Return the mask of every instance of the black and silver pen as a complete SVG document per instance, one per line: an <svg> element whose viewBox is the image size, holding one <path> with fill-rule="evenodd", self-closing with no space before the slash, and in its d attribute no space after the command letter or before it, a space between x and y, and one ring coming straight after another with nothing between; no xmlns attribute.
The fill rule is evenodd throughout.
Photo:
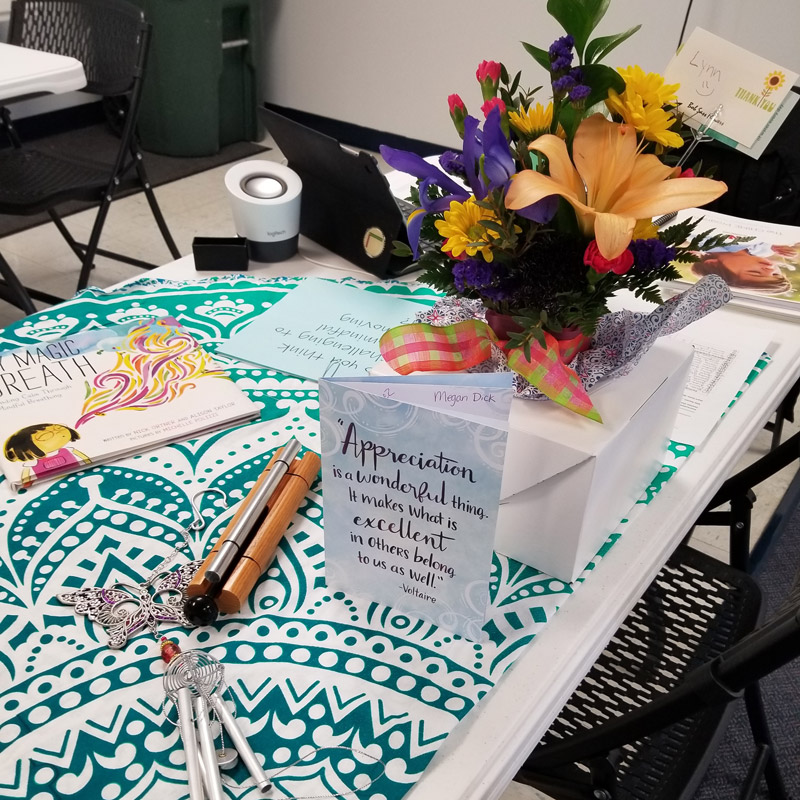
<svg viewBox="0 0 800 800"><path fill-rule="evenodd" d="M204 576L212 586L222 582L238 557L248 538L263 514L280 482L300 450L300 442L293 437L285 446L264 480L246 500L246 505L224 540L214 558L205 571Z"/></svg>

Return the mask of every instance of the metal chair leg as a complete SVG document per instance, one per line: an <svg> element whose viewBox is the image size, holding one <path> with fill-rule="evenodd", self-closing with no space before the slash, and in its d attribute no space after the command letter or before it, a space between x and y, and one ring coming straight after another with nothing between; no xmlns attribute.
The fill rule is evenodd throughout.
<svg viewBox="0 0 800 800"><path fill-rule="evenodd" d="M790 800L788 793L777 763L774 746L767 721L760 690L759 684L755 683L747 687L744 695L745 705L754 741L757 747L762 748L766 751L762 757L763 765L763 775L766 781L771 800Z"/></svg>
<svg viewBox="0 0 800 800"><path fill-rule="evenodd" d="M4 281L4 285L0 285L0 296L22 310L28 315L36 312L36 309L26 289L4 257L0 254L0 274Z"/></svg>
<svg viewBox="0 0 800 800"><path fill-rule="evenodd" d="M179 259L181 255L168 228L165 220L161 211L145 169L141 153L137 148L132 148L135 167L140 180L144 188L144 193L154 218L173 259Z"/></svg>

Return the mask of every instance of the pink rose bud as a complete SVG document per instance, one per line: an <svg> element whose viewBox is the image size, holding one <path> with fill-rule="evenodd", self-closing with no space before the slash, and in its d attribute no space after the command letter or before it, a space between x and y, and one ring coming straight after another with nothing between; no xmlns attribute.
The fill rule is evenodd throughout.
<svg viewBox="0 0 800 800"><path fill-rule="evenodd" d="M692 168L687 168L682 171L678 177L683 178L691 178L696 177L694 172Z"/></svg>

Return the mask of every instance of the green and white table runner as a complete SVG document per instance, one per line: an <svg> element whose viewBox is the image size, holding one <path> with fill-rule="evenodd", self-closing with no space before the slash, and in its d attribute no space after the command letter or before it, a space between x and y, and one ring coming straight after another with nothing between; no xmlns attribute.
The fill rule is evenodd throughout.
<svg viewBox="0 0 800 800"><path fill-rule="evenodd" d="M192 518L191 499L201 488L219 487L233 504L244 496L274 450L295 435L306 448L318 450L318 396L316 383L219 356L238 386L263 407L260 421L151 451L16 493L0 481L0 782L2 798L127 800L188 797L183 751L177 729L162 714L162 664L154 638L142 632L119 651L107 649L105 631L56 600L57 593L124 580L138 584L169 553ZM162 629L185 649L201 649L221 660L242 727L275 784L269 798L346 795L372 800L400 800L417 780L451 730L492 687L624 531L625 520L572 587L498 554L493 559L485 644L471 642L362 598L326 589L324 574L322 486L317 480L284 539L274 562L239 614L224 616L207 629ZM264 280L235 276L189 283L145 279L115 291L86 290L70 301L22 320L0 333L0 350L45 342L78 330L163 315L173 315L210 351L291 290L301 279ZM189 558L203 558L230 517L216 494L202 495L207 527L193 536ZM692 451L688 446L672 442L663 467L640 502L646 505ZM223 776L225 793L234 799L258 793L242 763ZM366 285L367 291L388 291L431 303L435 295L429 288L396 284Z"/></svg>

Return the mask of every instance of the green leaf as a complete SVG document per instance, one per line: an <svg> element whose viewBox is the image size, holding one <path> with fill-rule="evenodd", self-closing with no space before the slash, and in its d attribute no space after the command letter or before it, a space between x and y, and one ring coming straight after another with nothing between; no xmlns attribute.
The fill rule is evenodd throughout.
<svg viewBox="0 0 800 800"><path fill-rule="evenodd" d="M566 134L567 142L571 143L573 139L578 126L583 119L583 114L581 110L576 109L570 104L566 104L561 107L559 115L559 121Z"/></svg>
<svg viewBox="0 0 800 800"><path fill-rule="evenodd" d="M479 224L485 228L489 230L493 231L501 235L505 235L505 231L501 224L495 221L491 220L480 220Z"/></svg>
<svg viewBox="0 0 800 800"><path fill-rule="evenodd" d="M585 60L586 64L599 63L615 48L629 38L641 28L641 25L637 25L622 33L596 38L587 45L585 53Z"/></svg>
<svg viewBox="0 0 800 800"><path fill-rule="evenodd" d="M605 15L610 4L610 0L584 0L591 18L591 28L590 32L594 30Z"/></svg>
<svg viewBox="0 0 800 800"><path fill-rule="evenodd" d="M534 59L542 67L549 73L551 65L549 55L547 51L530 44L523 42L523 47Z"/></svg>
<svg viewBox="0 0 800 800"><path fill-rule="evenodd" d="M408 244L402 241L398 240L394 240L392 243L393 247L392 254L402 257L411 257L413 254L411 249Z"/></svg>
<svg viewBox="0 0 800 800"><path fill-rule="evenodd" d="M591 87L591 92L586 101L586 108L606 99L608 95L608 91L611 87L620 95L625 89L625 82L621 75L615 70L605 65L599 64L587 64L582 67L583 82Z"/></svg>

